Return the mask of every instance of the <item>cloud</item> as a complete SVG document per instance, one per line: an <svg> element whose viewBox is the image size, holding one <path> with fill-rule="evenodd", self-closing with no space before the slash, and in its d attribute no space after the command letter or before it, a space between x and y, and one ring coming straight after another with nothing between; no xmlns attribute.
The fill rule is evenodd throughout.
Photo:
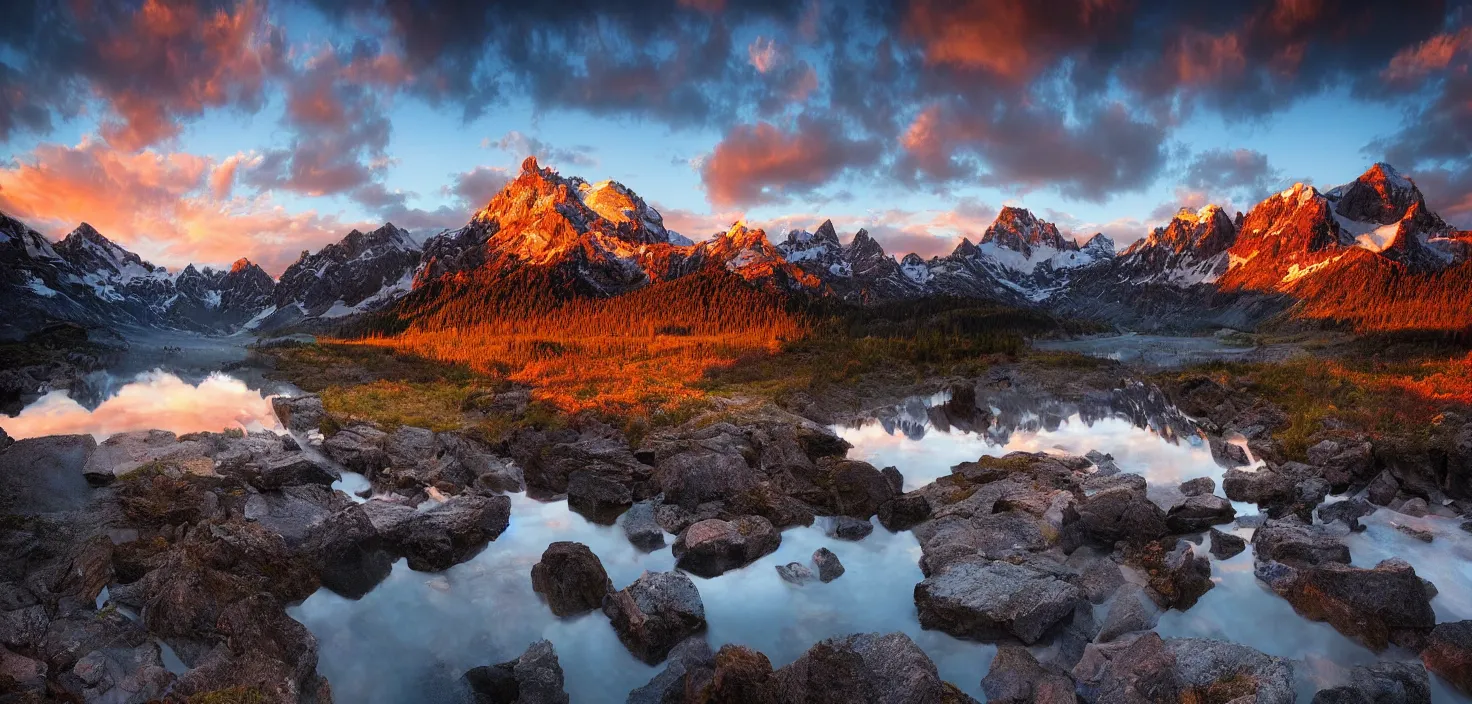
<svg viewBox="0 0 1472 704"><path fill-rule="evenodd" d="M1283 180L1282 172L1271 165L1266 154L1253 150L1240 148L1235 150L1221 149L1211 149L1195 154L1185 166L1180 181L1181 185L1202 198L1216 198L1223 203L1238 198L1245 202L1256 202L1272 192L1276 191Z"/></svg>
<svg viewBox="0 0 1472 704"><path fill-rule="evenodd" d="M738 126L729 131L701 166L701 177L709 201L717 207L729 208L734 206L784 202L795 196L808 194L830 182L849 169L874 163L879 158L879 146L875 142L849 139L843 135L841 127L824 120L800 117L791 132L766 122Z"/></svg>
<svg viewBox="0 0 1472 704"><path fill-rule="evenodd" d="M662 214L663 222L667 229L673 230L694 241L706 239L714 234L728 231L733 223L745 219L744 210L729 210L713 213L701 213L679 208L666 208L654 203L653 207Z"/></svg>
<svg viewBox="0 0 1472 704"><path fill-rule="evenodd" d="M528 156L536 156L539 162L549 165L567 167L571 166L584 167L596 166L597 162L592 155L594 148L590 146L580 145L567 148L557 148L546 142L526 135L520 131L512 130L495 142L484 141L482 146L492 146L511 155L518 161Z"/></svg>
<svg viewBox="0 0 1472 704"><path fill-rule="evenodd" d="M26 157L0 169L0 210L22 219L52 237L60 237L86 220L103 234L154 262L176 268L190 262L223 265L244 255L275 275L296 259L301 250L317 248L340 237L353 227L366 227L367 223L346 222L311 211L289 212L266 195L219 197L220 175L226 163L187 153L119 150L103 140L87 139L75 146L42 144Z"/></svg>

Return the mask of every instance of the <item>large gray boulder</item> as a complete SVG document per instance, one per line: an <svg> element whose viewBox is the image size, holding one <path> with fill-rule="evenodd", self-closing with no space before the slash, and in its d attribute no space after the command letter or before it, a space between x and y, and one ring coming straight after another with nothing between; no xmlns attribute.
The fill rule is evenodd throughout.
<svg viewBox="0 0 1472 704"><path fill-rule="evenodd" d="M505 530L509 522L510 500L504 496L461 495L451 498L443 504L421 512L399 507L378 506L368 514L390 549L406 557L410 568L421 571L440 571L468 559Z"/></svg>
<svg viewBox="0 0 1472 704"><path fill-rule="evenodd" d="M1073 614L1076 606L1086 602L1081 591L1053 574L1031 567L977 557L954 561L916 586L914 596L921 624L925 628L941 630L958 637L986 640L1012 635L1029 644L1038 642L1048 630Z"/></svg>
<svg viewBox="0 0 1472 704"><path fill-rule="evenodd" d="M564 688L564 675L552 643L545 639L530 645L524 653L514 660L495 665L478 667L465 673L464 678L477 704L568 704L569 697Z"/></svg>
<svg viewBox="0 0 1472 704"><path fill-rule="evenodd" d="M879 634L865 633L827 639L816 644L796 660L775 672L772 679L776 689L776 702L868 702L876 704L925 704L944 701L959 693L940 679L935 665L909 637L902 633Z"/></svg>
<svg viewBox="0 0 1472 704"><path fill-rule="evenodd" d="M698 589L689 577L679 572L646 572L624 589L610 594L604 599L602 607L619 638L635 657L652 665L663 661L675 645L706 628L704 607Z"/></svg>
<svg viewBox="0 0 1472 704"><path fill-rule="evenodd" d="M321 398L316 395L304 395L296 397L275 396L272 400L273 410L284 427L295 433L306 434L320 429L326 414Z"/></svg>
<svg viewBox="0 0 1472 704"><path fill-rule="evenodd" d="M732 521L709 519L692 524L679 535L672 549L678 568L703 577L715 577L729 570L744 566L776 550L780 543L780 535L768 520L755 516L745 516Z"/></svg>
<svg viewBox="0 0 1472 704"><path fill-rule="evenodd" d="M75 510L85 505L91 493L83 474L83 468L96 449L97 443L90 435L43 436L21 440L0 451L0 514L28 515Z"/></svg>
<svg viewBox="0 0 1472 704"><path fill-rule="evenodd" d="M543 595L554 614L561 617L571 616L600 608L604 598L612 589L612 585L598 557L583 543L560 541L549 545L531 571L531 579L534 591Z"/></svg>
<svg viewBox="0 0 1472 704"><path fill-rule="evenodd" d="M1294 518L1279 520L1269 520L1254 532L1252 543L1257 562L1275 561L1292 566L1305 566L1331 562L1350 563L1350 551L1342 541L1341 534L1318 526L1307 525Z"/></svg>

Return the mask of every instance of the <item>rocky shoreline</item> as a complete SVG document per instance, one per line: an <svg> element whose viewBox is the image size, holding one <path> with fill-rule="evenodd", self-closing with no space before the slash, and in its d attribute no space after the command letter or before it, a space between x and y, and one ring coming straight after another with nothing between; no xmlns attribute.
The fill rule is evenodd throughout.
<svg viewBox="0 0 1472 704"><path fill-rule="evenodd" d="M596 554L580 543L552 542L526 577L557 617L599 612L633 657L664 670L628 696L628 702L970 701L906 634L858 634L824 640L782 668L749 647L707 644L699 580L742 568L779 548L783 530L824 519L833 540L865 540L874 527L914 533L923 580L914 586L915 616L924 628L1001 646L989 671L976 673L989 702L1295 702L1295 663L1232 642L1162 637L1153 630L1165 611L1189 611L1213 586L1211 562L1251 549L1258 580L1306 619L1323 622L1375 652L1398 647L1420 659L1347 668L1314 702L1430 702L1429 673L1472 693L1472 622L1438 622L1430 605L1438 590L1401 559L1354 567L1346 538L1375 510L1463 520L1472 473L1472 424L1446 416L1436 430L1447 452L1411 458L1343 429L1327 429L1305 462L1282 461L1272 406L1200 379L1165 391L1133 382L1109 392L1111 403L1160 416L1181 433L1208 429L1214 455L1229 468L1220 487L1208 477L1185 481L1165 506L1147 495L1145 478L1120 472L1107 455L1018 454L961 463L938 480L907 492L901 471L847 458L848 443L811 419L755 399L718 399L711 410L679 426L654 431L635 446L618 430L587 416L551 429L518 428L497 444L463 433L330 422L317 397L277 398L276 412L289 434L127 432L98 443L87 435L0 442L0 701L332 701L331 686L317 671L318 641L285 610L322 587L352 599L370 592L402 557L416 571L438 572L470 559L514 522L508 491L561 501L596 524L620 524L631 545L647 552L671 547L677 568L614 585ZM568 702L555 646L543 640L514 660L463 672L465 696L481 702ZM948 402L929 409L945 427L1000 428L1016 421L976 399L1037 381L995 372L950 388ZM775 576L793 583L854 579L825 547L810 562L779 565ZM372 486L355 497L335 488L345 471L364 475ZM1250 543L1215 527L1255 525ZM1232 501L1258 505L1261 516L1238 516Z"/></svg>

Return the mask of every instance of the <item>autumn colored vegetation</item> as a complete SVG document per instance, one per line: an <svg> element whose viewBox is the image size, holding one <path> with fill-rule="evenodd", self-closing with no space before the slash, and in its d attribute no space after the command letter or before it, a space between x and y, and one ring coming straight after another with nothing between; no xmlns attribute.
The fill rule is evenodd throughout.
<svg viewBox="0 0 1472 704"><path fill-rule="evenodd" d="M1334 323L1359 332L1410 331L1435 331L1472 335L1472 261L1427 273L1412 272L1403 265L1377 256L1359 255L1351 262L1336 269L1333 276L1308 276L1291 293L1301 300L1294 310L1295 317Z"/></svg>

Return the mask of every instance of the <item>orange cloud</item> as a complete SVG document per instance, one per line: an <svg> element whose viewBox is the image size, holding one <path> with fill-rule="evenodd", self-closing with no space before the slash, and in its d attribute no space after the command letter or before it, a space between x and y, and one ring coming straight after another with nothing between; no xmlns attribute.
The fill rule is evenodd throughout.
<svg viewBox="0 0 1472 704"><path fill-rule="evenodd" d="M1041 3L1028 0L918 0L911 3L902 25L904 34L922 44L928 65L942 64L971 69L980 69L1014 82L1026 82L1062 54L1087 41L1090 35L1106 31L1124 16L1122 3L1111 0L1072 0L1060 3Z"/></svg>
<svg viewBox="0 0 1472 704"><path fill-rule="evenodd" d="M91 434L100 440L117 433L165 427L181 433L239 428L250 430L279 430L279 425L268 399L236 379L212 374L197 385L190 385L174 375L155 371L140 375L136 380L121 387L118 394L104 401L90 412L63 392L51 392L27 407L16 417L6 419L6 432L19 439L58 434Z"/></svg>
<svg viewBox="0 0 1472 704"><path fill-rule="evenodd" d="M795 194L807 193L827 183L847 168L873 162L878 156L878 145L872 142L848 140L839 125L800 118L794 132L787 132L768 122L736 126L727 134L701 166L701 176L711 203L720 208L783 201Z"/></svg>
<svg viewBox="0 0 1472 704"><path fill-rule="evenodd" d="M1434 71L1446 69L1457 55L1472 50L1472 27L1466 27L1455 33L1447 33L1439 34L1415 46L1404 49L1395 55L1382 74L1383 78L1389 81L1405 81L1418 79Z"/></svg>
<svg viewBox="0 0 1472 704"><path fill-rule="evenodd" d="M276 275L304 249L314 249L339 238L349 229L371 224L341 222L337 217L318 215L315 211L289 212L266 195L226 197L234 169L249 157L237 154L220 163L188 153L126 152L90 138L75 146L41 144L28 158L0 169L0 209L55 238L62 236L86 220L106 236L159 264L177 268L187 263L224 264L246 256Z"/></svg>

